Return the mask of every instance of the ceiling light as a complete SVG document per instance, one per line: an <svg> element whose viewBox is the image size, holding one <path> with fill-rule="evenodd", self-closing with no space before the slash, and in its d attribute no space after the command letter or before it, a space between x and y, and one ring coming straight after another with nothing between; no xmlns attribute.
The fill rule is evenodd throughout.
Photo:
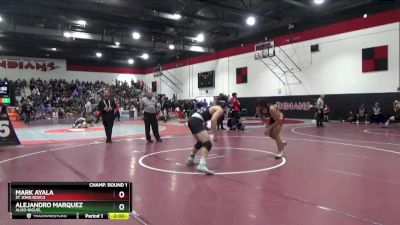
<svg viewBox="0 0 400 225"><path fill-rule="evenodd" d="M96 55L99 59L100 58L102 57L102 53L101 52L97 52Z"/></svg>
<svg viewBox="0 0 400 225"><path fill-rule="evenodd" d="M140 36L140 33L136 32L133 32L132 35L133 39L137 39L136 40L140 38L141 34Z"/></svg>
<svg viewBox="0 0 400 225"><path fill-rule="evenodd" d="M175 12L172 16L173 19L177 20L181 19L182 16L180 14L176 13Z"/></svg>
<svg viewBox="0 0 400 225"><path fill-rule="evenodd" d="M205 52L204 48L200 46L191 46L190 49L190 51L199 52Z"/></svg>
<svg viewBox="0 0 400 225"><path fill-rule="evenodd" d="M116 47L117 46L120 46L120 42L115 42Z"/></svg>
<svg viewBox="0 0 400 225"><path fill-rule="evenodd" d="M82 32L75 32L71 33L71 34L73 38L84 39L92 39L92 38L91 34Z"/></svg>
<svg viewBox="0 0 400 225"><path fill-rule="evenodd" d="M135 63L134 62L134 60L132 59L128 59L128 63L131 64Z"/></svg>
<svg viewBox="0 0 400 225"><path fill-rule="evenodd" d="M197 35L196 40L198 42L203 42L204 40L204 34L201 33Z"/></svg>
<svg viewBox="0 0 400 225"><path fill-rule="evenodd" d="M57 48L53 48L50 50L54 51L57 51Z"/></svg>
<svg viewBox="0 0 400 225"><path fill-rule="evenodd" d="M69 32L64 32L64 37L69 38L73 35Z"/></svg>
<svg viewBox="0 0 400 225"><path fill-rule="evenodd" d="M149 56L147 53L144 53L141 57L146 60L150 57Z"/></svg>
<svg viewBox="0 0 400 225"><path fill-rule="evenodd" d="M172 50L176 47L172 44L170 44L169 47L170 50Z"/></svg>
<svg viewBox="0 0 400 225"><path fill-rule="evenodd" d="M74 38L82 39L90 39L94 38L90 35L92 34L81 32L64 32L64 37L69 38L73 37L71 38L76 39Z"/></svg>
<svg viewBox="0 0 400 225"><path fill-rule="evenodd" d="M86 21L84 20L79 20L76 22L78 25L85 26L86 26Z"/></svg>
<svg viewBox="0 0 400 225"><path fill-rule="evenodd" d="M324 0L314 0L314 3L319 5L320 4L324 3Z"/></svg>
<svg viewBox="0 0 400 225"><path fill-rule="evenodd" d="M2 22L2 17L0 15L0 22Z"/></svg>
<svg viewBox="0 0 400 225"><path fill-rule="evenodd" d="M247 25L252 26L254 25L256 21L254 16L249 16L246 20Z"/></svg>
<svg viewBox="0 0 400 225"><path fill-rule="evenodd" d="M364 14L363 17L363 18L367 18L368 16L368 14Z"/></svg>

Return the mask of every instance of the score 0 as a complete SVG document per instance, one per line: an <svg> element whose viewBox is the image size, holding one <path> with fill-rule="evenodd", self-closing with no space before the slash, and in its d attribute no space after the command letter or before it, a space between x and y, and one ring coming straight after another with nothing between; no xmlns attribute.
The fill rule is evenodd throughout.
<svg viewBox="0 0 400 225"><path fill-rule="evenodd" d="M115 196L114 197L115 201L123 201L123 202L119 202L118 205L117 209L120 211L124 211L129 210L129 202L124 202L130 200L129 199L129 191L127 190L120 190L115 192Z"/></svg>
<svg viewBox="0 0 400 225"><path fill-rule="evenodd" d="M120 199L124 199L125 196L125 192L124 191L120 191L118 195L118 196Z"/></svg>
<svg viewBox="0 0 400 225"><path fill-rule="evenodd" d="M129 191L127 190L117 190L119 191L115 191L114 194L114 200L129 200Z"/></svg>

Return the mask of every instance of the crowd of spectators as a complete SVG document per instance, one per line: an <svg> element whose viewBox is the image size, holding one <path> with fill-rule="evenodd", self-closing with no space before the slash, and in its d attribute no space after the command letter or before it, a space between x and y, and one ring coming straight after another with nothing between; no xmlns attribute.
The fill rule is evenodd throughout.
<svg viewBox="0 0 400 225"><path fill-rule="evenodd" d="M115 96L115 100L121 110L135 111L137 116L141 116L140 108L139 104L142 91L147 91L148 87L141 81L122 82L117 80L112 84L108 84L103 81L88 82L75 80L69 82L64 79L58 79L45 80L32 78L31 80L19 79L13 81L6 78L3 80L14 83L17 110L23 117L29 116L31 120L61 118L76 118L90 114L96 115L97 104L105 90L110 91L110 96ZM205 100L199 101L192 99L177 99L175 95L170 99L164 96L157 96L162 119L166 121L170 119L169 112L182 111L185 118L190 116L197 108L207 107L209 103Z"/></svg>
<svg viewBox="0 0 400 225"><path fill-rule="evenodd" d="M44 80L31 78L29 81L19 79L9 82L14 82L15 92L15 97L17 104L17 110L23 114L23 105L30 105L32 109L31 115L33 119L70 118L75 118L96 110L96 104L101 98L102 93L106 90L109 90L112 96L116 96L116 101L121 109L128 110L138 107L140 93L146 88L142 81L137 82L131 81L131 83L118 81L112 84L108 84L103 81L89 82L74 80L69 82L64 79L58 79Z"/></svg>
<svg viewBox="0 0 400 225"><path fill-rule="evenodd" d="M366 108L364 104L362 104L356 109L348 111L347 122L353 122L360 123L358 122L373 123L382 124L387 120L388 116L394 113L399 109L396 108L398 108L396 104L397 100L396 99L393 103L393 112L385 112L389 115L385 115L379 103L375 101L374 105L370 106L370 109Z"/></svg>

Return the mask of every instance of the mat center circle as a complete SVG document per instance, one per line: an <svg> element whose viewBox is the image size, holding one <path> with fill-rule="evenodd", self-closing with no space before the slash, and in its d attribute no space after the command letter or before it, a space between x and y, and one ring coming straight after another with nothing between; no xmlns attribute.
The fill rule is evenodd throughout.
<svg viewBox="0 0 400 225"><path fill-rule="evenodd" d="M154 157L159 160L159 158L155 156L159 155L173 152L186 151L187 154L192 148L181 148L177 149L165 150L148 154L143 156L139 160L139 164L145 168L155 171L166 173L179 174L184 174L188 175L203 174L199 172L189 171L181 171L170 169L165 169L154 166L152 166L145 162L147 158ZM278 164L267 167L265 167L258 169L248 169L236 171L220 172L217 171L215 174L218 175L226 175L243 174L260 172L272 170L281 167L286 163L286 159L282 157L282 159L275 162L279 162ZM270 152L263 150L253 149L247 148L225 147L215 147L214 150L235 150L260 153L271 156L275 156L275 153ZM192 167L187 167L181 162L177 162L173 160L169 159L161 159L167 162L172 163L186 169L190 168L195 169ZM218 157L225 157L225 158L230 156L230 154L213 156L212 157L211 152L208 158L208 161Z"/></svg>

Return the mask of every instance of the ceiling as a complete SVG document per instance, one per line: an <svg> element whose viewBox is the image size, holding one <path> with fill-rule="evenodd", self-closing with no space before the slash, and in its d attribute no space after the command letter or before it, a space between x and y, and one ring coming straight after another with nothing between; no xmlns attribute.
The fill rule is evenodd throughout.
<svg viewBox="0 0 400 225"><path fill-rule="evenodd" d="M0 15L3 19L0 23L0 55L7 55L58 58L67 59L68 63L116 66L131 66L137 68L148 68L164 63L208 53L242 44L263 40L266 35L270 37L298 31L355 17L359 17L366 13L373 13L400 7L399 1L391 0L326 0L322 5L317 5L311 0L0 0ZM253 27L246 24L246 19L250 14L256 18L256 23ZM204 43L194 40L199 33L203 33L205 38ZM142 36L136 41L132 36L132 32L138 32ZM193 46L202 47L204 52L193 52ZM144 53L149 53L149 59L145 60L140 57ZM172 17L174 13L180 14L181 18L177 20ZM128 64L129 57L136 61L132 66ZM85 20L87 25L79 25L77 20ZM96 58L96 52L102 52L102 58ZM68 38L63 35L67 32L73 36ZM175 49L169 50L170 43L174 45ZM289 24L295 25L289 30ZM120 42L120 46L116 46L115 42Z"/></svg>

